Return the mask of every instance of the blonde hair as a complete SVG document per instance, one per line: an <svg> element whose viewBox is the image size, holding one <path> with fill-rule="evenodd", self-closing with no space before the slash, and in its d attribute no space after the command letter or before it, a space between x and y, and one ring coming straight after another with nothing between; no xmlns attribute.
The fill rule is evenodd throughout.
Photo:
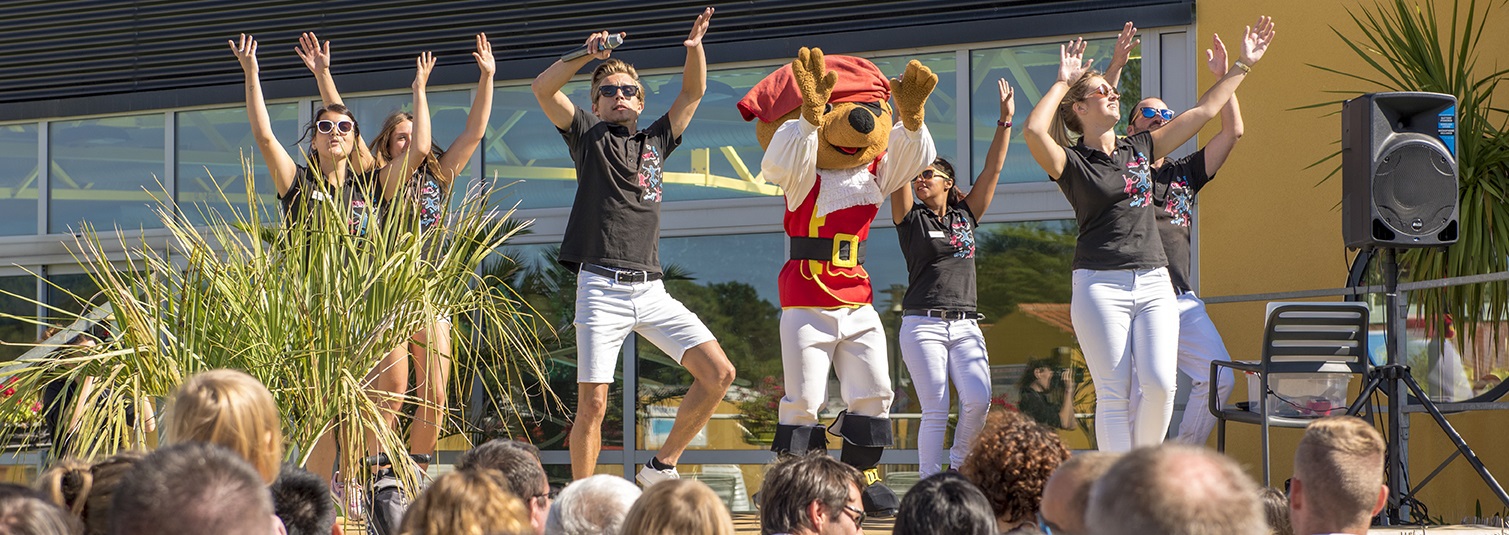
<svg viewBox="0 0 1509 535"><path fill-rule="evenodd" d="M1333 416L1315 420L1308 427L1296 450L1294 465L1294 477L1302 482L1305 509L1315 516L1307 515L1307 526L1324 531L1335 531L1365 520L1372 512L1384 483L1384 469L1385 443L1380 433L1362 419L1351 416Z"/></svg>
<svg viewBox="0 0 1509 535"><path fill-rule="evenodd" d="M103 535L108 532L111 501L124 476L146 454L139 451L125 451L92 465L75 459L64 459L40 476L35 487L57 505L84 521L87 535Z"/></svg>
<svg viewBox="0 0 1509 535"><path fill-rule="evenodd" d="M399 535L524 535L533 533L529 514L522 501L507 491L508 486L499 471L487 469L453 471L435 480L429 488L422 492L404 516Z"/></svg>
<svg viewBox="0 0 1509 535"><path fill-rule="evenodd" d="M1093 88L1090 82L1093 78L1102 77L1102 72L1087 69L1069 85L1069 91L1058 105L1050 124L1049 133L1053 140L1060 145L1066 147L1074 145L1083 134L1083 124L1073 109L1073 105L1086 99Z"/></svg>
<svg viewBox="0 0 1509 535"><path fill-rule="evenodd" d="M604 79L613 74L626 74L631 77L638 88L637 98L644 103L645 92L636 70L631 64L618 59L608 59L597 66L593 72L589 97L592 102L596 102L600 85Z"/></svg>
<svg viewBox="0 0 1509 535"><path fill-rule="evenodd" d="M202 442L222 446L236 453L249 462L269 486L276 479L283 456L283 444L279 412L270 392L260 381L239 370L219 369L201 373L189 378L175 393L168 408L167 440L171 444L186 442Z"/></svg>
<svg viewBox="0 0 1509 535"><path fill-rule="evenodd" d="M726 506L710 487L700 481L681 479L658 483L646 490L629 510L623 524L622 535L734 535L732 519Z"/></svg>

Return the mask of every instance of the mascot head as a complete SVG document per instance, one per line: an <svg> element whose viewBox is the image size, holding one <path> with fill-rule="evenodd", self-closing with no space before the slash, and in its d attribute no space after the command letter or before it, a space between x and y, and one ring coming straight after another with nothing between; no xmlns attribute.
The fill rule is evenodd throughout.
<svg viewBox="0 0 1509 535"><path fill-rule="evenodd" d="M827 102L812 103L821 107L818 129L817 167L827 169L846 169L866 165L885 152L894 121L890 102L891 91L889 81L871 61L849 56L830 55L822 58L826 71L836 73L836 83ZM762 148L767 149L776 129L788 120L801 119L803 105L808 95L818 94L815 88L802 88L793 74L793 65L788 63L757 83L737 105L746 121L757 119L757 135Z"/></svg>

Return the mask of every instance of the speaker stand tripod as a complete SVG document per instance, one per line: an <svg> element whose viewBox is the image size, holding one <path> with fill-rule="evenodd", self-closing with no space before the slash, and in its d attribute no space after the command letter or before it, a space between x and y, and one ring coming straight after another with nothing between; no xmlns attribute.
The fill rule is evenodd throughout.
<svg viewBox="0 0 1509 535"><path fill-rule="evenodd" d="M1366 385L1347 414L1360 414L1372 394L1381 391L1389 398L1386 423L1388 432L1385 466L1388 488L1388 501L1379 517L1380 525L1401 525L1411 522L1410 500L1436 475L1460 454L1465 458L1505 507L1509 507L1509 496L1470 447L1423 391L1410 373L1409 366L1403 363L1407 344L1405 325L1408 303L1398 290L1398 267L1395 249L1387 248L1383 252L1381 270L1384 279L1386 349L1388 364L1371 369ZM1409 422L1404 409L1411 393L1456 447L1456 452L1419 484L1411 488L1407 482L1408 458L1407 446Z"/></svg>

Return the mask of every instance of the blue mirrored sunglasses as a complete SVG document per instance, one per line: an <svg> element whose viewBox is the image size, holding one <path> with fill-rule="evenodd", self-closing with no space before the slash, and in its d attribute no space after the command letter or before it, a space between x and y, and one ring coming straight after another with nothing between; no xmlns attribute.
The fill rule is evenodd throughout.
<svg viewBox="0 0 1509 535"><path fill-rule="evenodd" d="M1160 117L1166 121L1171 121L1175 114L1170 109L1161 109L1149 107L1142 107L1141 110L1142 117L1151 119L1156 117Z"/></svg>

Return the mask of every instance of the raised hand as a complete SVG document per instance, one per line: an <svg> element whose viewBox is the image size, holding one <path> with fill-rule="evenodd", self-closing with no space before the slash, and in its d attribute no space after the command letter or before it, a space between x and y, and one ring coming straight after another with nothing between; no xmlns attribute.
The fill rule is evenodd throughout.
<svg viewBox="0 0 1509 535"><path fill-rule="evenodd" d="M803 118L813 125L821 125L821 119L837 81L837 73L826 69L823 54L820 49L803 47L799 51L797 59L792 62L793 77L803 98L802 111Z"/></svg>
<svg viewBox="0 0 1509 535"><path fill-rule="evenodd" d="M594 58L598 60L606 60L611 56L612 49L607 47L606 44L609 33L605 31L590 34L585 43L590 54ZM620 32L618 37L622 38L626 36L626 33Z"/></svg>
<svg viewBox="0 0 1509 535"><path fill-rule="evenodd" d="M1247 27L1244 32L1244 36L1240 59L1244 64L1251 66L1261 59L1276 33L1274 24L1270 16L1260 16L1255 25Z"/></svg>
<svg viewBox="0 0 1509 535"><path fill-rule="evenodd" d="M1085 61L1083 57L1087 45L1082 38L1076 38L1065 45L1061 45L1060 50L1061 59L1058 80L1067 83L1071 83L1090 67L1094 60Z"/></svg>
<svg viewBox="0 0 1509 535"><path fill-rule="evenodd" d="M244 72L249 73L257 73L259 69L256 55L257 47L257 43L253 36L245 34L240 34L239 44L235 39L228 40L228 44L237 58Z"/></svg>
<svg viewBox="0 0 1509 535"><path fill-rule="evenodd" d="M711 17L715 11L713 7L707 7L698 17L695 22L689 36L683 43L687 48L693 48L702 45L702 40L709 26Z"/></svg>
<svg viewBox="0 0 1509 535"><path fill-rule="evenodd" d="M495 74L496 68L495 61L490 43L484 33L479 33L476 37L476 44L477 50L472 54L479 67L484 76L491 77Z"/></svg>
<svg viewBox="0 0 1509 535"><path fill-rule="evenodd" d="M906 129L915 132L919 130L923 123L925 102L937 84L939 78L930 69L916 60L910 60L901 78L891 80L892 90L897 106L897 115Z"/></svg>
<svg viewBox="0 0 1509 535"><path fill-rule="evenodd" d="M1015 107L1014 102L1014 90L1004 78L1000 78L998 83L1000 94L1000 117L1002 121L1010 121L1014 114Z"/></svg>
<svg viewBox="0 0 1509 535"><path fill-rule="evenodd" d="M313 32L305 32L300 37L299 46L294 49L309 70L316 74L329 69L331 65L330 44L328 40L321 43Z"/></svg>
<svg viewBox="0 0 1509 535"><path fill-rule="evenodd" d="M1111 63L1112 66L1123 66L1128 63L1132 50L1140 44L1140 38L1135 37L1137 30L1131 21L1128 21L1121 32L1118 36Z"/></svg>
<svg viewBox="0 0 1509 535"><path fill-rule="evenodd" d="M436 61L432 52L426 51L419 55L416 60L416 76L413 85L413 89L422 89L426 87L428 79Z"/></svg>
<svg viewBox="0 0 1509 535"><path fill-rule="evenodd" d="M1206 50L1206 56L1208 67L1217 77L1224 76L1229 68L1228 57L1226 49L1218 34L1213 34L1212 48Z"/></svg>

